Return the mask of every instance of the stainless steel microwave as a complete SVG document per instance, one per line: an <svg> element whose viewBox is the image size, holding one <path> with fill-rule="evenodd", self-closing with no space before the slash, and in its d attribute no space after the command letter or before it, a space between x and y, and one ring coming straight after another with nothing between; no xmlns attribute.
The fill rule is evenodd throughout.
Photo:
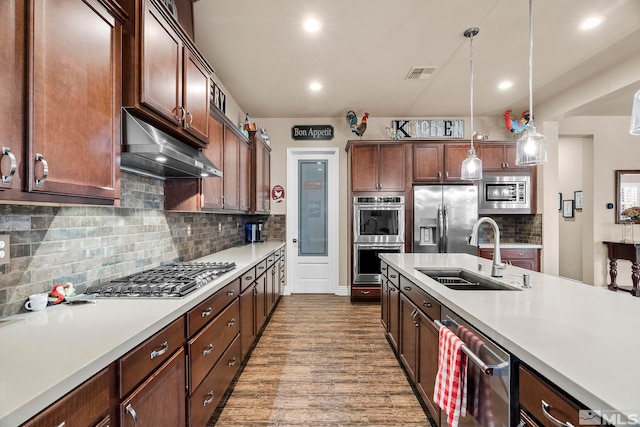
<svg viewBox="0 0 640 427"><path fill-rule="evenodd" d="M480 183L479 194L479 203L478 210L479 214L528 214L532 213L532 197L531 176L527 174L525 175L486 175Z"/></svg>

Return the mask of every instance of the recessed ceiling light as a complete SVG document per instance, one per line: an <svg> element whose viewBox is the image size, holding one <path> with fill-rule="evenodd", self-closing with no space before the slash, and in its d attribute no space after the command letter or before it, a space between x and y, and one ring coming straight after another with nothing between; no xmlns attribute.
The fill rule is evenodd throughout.
<svg viewBox="0 0 640 427"><path fill-rule="evenodd" d="M321 28L321 24L317 19L313 18L308 18L308 19L304 21L303 28L308 32L313 33L318 32Z"/></svg>
<svg viewBox="0 0 640 427"><path fill-rule="evenodd" d="M322 90L322 86L319 82L315 81L309 85L309 89L313 91L319 91L321 88Z"/></svg>
<svg viewBox="0 0 640 427"><path fill-rule="evenodd" d="M501 90L506 90L511 88L512 86L513 88L513 82L511 81L501 81L503 82L499 83L498 88Z"/></svg>
<svg viewBox="0 0 640 427"><path fill-rule="evenodd" d="M163 163L167 161L167 158L161 155L158 156L154 159L159 162Z"/></svg>
<svg viewBox="0 0 640 427"><path fill-rule="evenodd" d="M605 19L603 16L595 16L588 18L581 23L579 27L582 30L587 30L592 29L600 25Z"/></svg>

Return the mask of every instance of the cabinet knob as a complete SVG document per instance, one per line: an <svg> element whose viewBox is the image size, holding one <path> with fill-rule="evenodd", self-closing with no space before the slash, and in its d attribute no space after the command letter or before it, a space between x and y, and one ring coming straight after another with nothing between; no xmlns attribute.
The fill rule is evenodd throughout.
<svg viewBox="0 0 640 427"><path fill-rule="evenodd" d="M232 358L228 363L228 367L231 367L235 365L236 363L236 357L232 357Z"/></svg>
<svg viewBox="0 0 640 427"><path fill-rule="evenodd" d="M236 321L235 318L233 318L227 323L227 327L231 327L235 325Z"/></svg>
<svg viewBox="0 0 640 427"><path fill-rule="evenodd" d="M406 286L405 285L404 290L409 291L411 291L412 288L410 286Z"/></svg>
<svg viewBox="0 0 640 427"><path fill-rule="evenodd" d="M430 302L424 301L423 300L422 305L428 308L432 307L432 304Z"/></svg>
<svg viewBox="0 0 640 427"><path fill-rule="evenodd" d="M212 311L212 309L213 308L209 307L205 311L201 312L201 317L203 318L208 316L211 315Z"/></svg>
<svg viewBox="0 0 640 427"><path fill-rule="evenodd" d="M232 290L227 292L227 296L233 296L235 294L235 290Z"/></svg>

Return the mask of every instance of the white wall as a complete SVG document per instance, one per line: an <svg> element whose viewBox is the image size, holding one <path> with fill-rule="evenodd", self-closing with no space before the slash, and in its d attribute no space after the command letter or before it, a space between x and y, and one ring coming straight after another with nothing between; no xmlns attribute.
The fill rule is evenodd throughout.
<svg viewBox="0 0 640 427"><path fill-rule="evenodd" d="M562 200L575 200L574 191L590 192L583 183L583 164L584 152L589 152L591 145L591 138L560 138L558 142L558 162L560 166L558 173L559 191L562 195ZM571 278L576 280L583 281L583 210L575 209L573 218L563 218L562 211L558 211L559 221L559 274L564 277Z"/></svg>
<svg viewBox="0 0 640 427"><path fill-rule="evenodd" d="M585 138L592 138L592 166L585 162L584 176L593 180L593 195L585 194L583 211L584 216L589 209L593 214L593 218L588 219L585 215L582 220L591 222L584 225L583 243L586 253L584 257L585 272L583 272L583 278L587 283L591 282L596 286L605 286L609 283L608 272L608 262L606 248L603 242L609 240L621 240L620 225L615 224L615 210L606 208L607 203L616 203L615 186L615 169L640 169L640 138L629 134L629 117L571 117L560 122L559 130L561 135ZM630 262L620 261L618 267L618 284L623 285L631 285ZM591 270L593 276L590 281L587 269ZM638 235L640 228L636 228L633 233ZM592 229L592 235L588 234Z"/></svg>

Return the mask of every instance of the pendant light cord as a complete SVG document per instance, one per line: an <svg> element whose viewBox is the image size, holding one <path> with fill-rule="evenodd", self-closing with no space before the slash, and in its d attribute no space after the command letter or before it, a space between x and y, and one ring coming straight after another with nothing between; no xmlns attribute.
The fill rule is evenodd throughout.
<svg viewBox="0 0 640 427"><path fill-rule="evenodd" d="M532 78L533 58L532 60L533 54L533 29L532 6L532 1L534 0L529 0L529 37L530 41L529 46L529 103L529 119L533 122L532 99Z"/></svg>
<svg viewBox="0 0 640 427"><path fill-rule="evenodd" d="M470 115L471 113L470 121L471 125L470 134L470 139L471 149L475 148L473 144L474 134L474 79L473 56L473 36L470 37Z"/></svg>

